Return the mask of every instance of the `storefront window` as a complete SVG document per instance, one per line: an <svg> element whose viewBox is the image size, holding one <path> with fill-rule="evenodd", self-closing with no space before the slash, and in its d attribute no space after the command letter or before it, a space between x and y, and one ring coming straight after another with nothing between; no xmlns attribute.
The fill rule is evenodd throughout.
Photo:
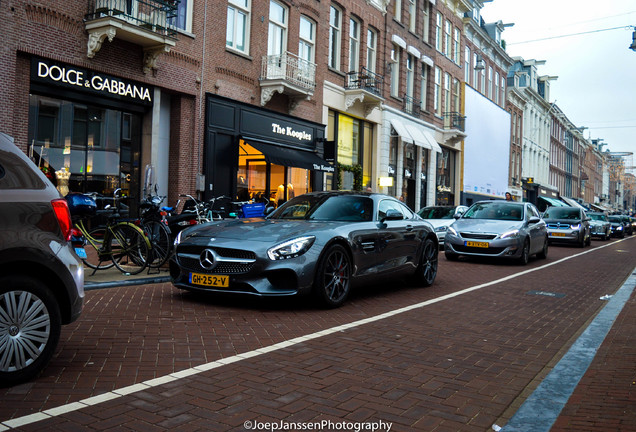
<svg viewBox="0 0 636 432"><path fill-rule="evenodd" d="M442 147L442 152L437 154L437 168L436 191L436 205L454 205L454 196L453 192L454 188L454 177L455 153L446 148Z"/></svg>
<svg viewBox="0 0 636 432"><path fill-rule="evenodd" d="M389 157L388 176L393 178L392 186L388 186L386 193L392 196L396 196L397 183L396 182L397 165L398 153L398 136L396 131L391 127L391 135L390 142Z"/></svg>
<svg viewBox="0 0 636 432"><path fill-rule="evenodd" d="M403 181L401 194L401 198L412 210L415 206L415 146L411 143L404 143L403 148Z"/></svg>
<svg viewBox="0 0 636 432"><path fill-rule="evenodd" d="M428 165L429 151L421 148L421 162L420 185L421 189L420 194L420 208L427 207L427 185Z"/></svg>
<svg viewBox="0 0 636 432"><path fill-rule="evenodd" d="M237 176L237 200L242 201L254 200L256 202L268 203L275 207L294 197L311 191L310 176L310 170L295 167L291 167L269 163L265 159L265 155L245 141L240 140L239 162Z"/></svg>
<svg viewBox="0 0 636 432"><path fill-rule="evenodd" d="M29 154L40 168L54 183L64 196L69 192L96 192L107 198L112 198L114 190L121 187L126 205L132 205L135 209L138 198L140 147L140 136L141 120L139 116L118 111L35 95L30 95L29 132Z"/></svg>

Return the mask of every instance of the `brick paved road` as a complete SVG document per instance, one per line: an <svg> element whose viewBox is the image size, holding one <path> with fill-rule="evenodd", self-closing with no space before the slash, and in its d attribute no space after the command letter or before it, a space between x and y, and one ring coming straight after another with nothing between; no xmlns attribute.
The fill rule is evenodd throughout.
<svg viewBox="0 0 636 432"><path fill-rule="evenodd" d="M480 261L441 262L437 282L428 289L401 284L358 290L349 303L337 310L321 310L302 300L269 301L204 298L174 290L169 284L116 288L88 292L83 318L63 331L59 351L42 377L30 383L0 391L0 422L36 413L221 359L235 361L194 375L158 385L22 427L21 430L164 430L172 427L184 430L242 430L246 420L300 422L325 420L359 422L384 420L392 423L392 430L485 431L494 423L504 424L524 398L560 357L587 322L605 305L598 297L615 291L636 266L636 237L618 243L593 242L594 249L551 247L548 260L532 260L528 267ZM242 359L237 355L451 294L487 282L549 264L555 265L394 315ZM589 252L561 263L558 259L585 251Z"/></svg>

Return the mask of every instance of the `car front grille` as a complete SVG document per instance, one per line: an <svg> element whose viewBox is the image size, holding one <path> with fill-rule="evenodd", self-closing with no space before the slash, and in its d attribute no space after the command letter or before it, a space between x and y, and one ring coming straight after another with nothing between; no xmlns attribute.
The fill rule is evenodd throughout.
<svg viewBox="0 0 636 432"><path fill-rule="evenodd" d="M461 232L460 234L462 238L468 239L485 240L492 240L496 238L498 236L495 234L483 234L479 233Z"/></svg>
<svg viewBox="0 0 636 432"><path fill-rule="evenodd" d="M550 229L570 229L570 227L571 225L567 223L548 223L547 226Z"/></svg>
<svg viewBox="0 0 636 432"><path fill-rule="evenodd" d="M497 255L501 253L506 248L496 247L481 248L479 247L470 247L462 245L453 245L453 248L459 253L472 253L484 255Z"/></svg>
<svg viewBox="0 0 636 432"><path fill-rule="evenodd" d="M235 249L211 247L189 246L177 248L176 255L177 261L184 269L196 272L222 274L243 274L249 272L253 267L256 259L254 252ZM211 249L216 255L216 265L210 270L204 268L201 264L200 258L201 254L206 249Z"/></svg>

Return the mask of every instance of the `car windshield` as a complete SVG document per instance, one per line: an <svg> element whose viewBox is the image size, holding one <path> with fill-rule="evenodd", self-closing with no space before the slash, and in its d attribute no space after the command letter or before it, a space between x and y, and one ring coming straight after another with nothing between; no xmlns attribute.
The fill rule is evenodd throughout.
<svg viewBox="0 0 636 432"><path fill-rule="evenodd" d="M521 221L523 216L523 206L518 204L496 203L476 203L466 211L462 217L464 219L487 219L500 220Z"/></svg>
<svg viewBox="0 0 636 432"><path fill-rule="evenodd" d="M288 201L269 216L269 219L302 220L331 221L341 221L357 222L372 221L373 215L373 201L370 197L345 195L302 195Z"/></svg>
<svg viewBox="0 0 636 432"><path fill-rule="evenodd" d="M568 208L560 207L549 207L545 212L543 216L544 219L557 219L576 220L581 218L580 211L577 209Z"/></svg>
<svg viewBox="0 0 636 432"><path fill-rule="evenodd" d="M592 213L588 213L588 217L589 215L590 219L600 221L607 221L608 219L606 215L602 214Z"/></svg>
<svg viewBox="0 0 636 432"><path fill-rule="evenodd" d="M620 216L609 216L609 220L612 222L618 222L620 223L622 219Z"/></svg>
<svg viewBox="0 0 636 432"><path fill-rule="evenodd" d="M456 207L426 207L418 212L418 215L424 219L452 219L454 215Z"/></svg>

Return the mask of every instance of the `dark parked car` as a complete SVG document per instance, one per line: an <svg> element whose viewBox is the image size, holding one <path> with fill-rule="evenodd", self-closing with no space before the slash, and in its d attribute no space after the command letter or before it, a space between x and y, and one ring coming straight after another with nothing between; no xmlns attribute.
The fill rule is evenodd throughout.
<svg viewBox="0 0 636 432"><path fill-rule="evenodd" d="M547 226L549 235L550 242L566 243L575 244L582 247L591 245L591 233L589 219L584 209L577 207L550 207L543 213L543 218Z"/></svg>
<svg viewBox="0 0 636 432"><path fill-rule="evenodd" d="M308 193L291 199L265 218L240 219L206 223L182 231L175 241L175 252L169 266L173 284L178 288L197 291L242 293L260 296L284 296L312 293L327 306L333 307L341 305L347 297L353 284L376 282L382 278L405 276L413 276L424 286L432 285L436 276L438 263L438 243L432 226L412 212L406 205L394 198L381 194L358 192L327 191Z"/></svg>
<svg viewBox="0 0 636 432"><path fill-rule="evenodd" d="M588 212L587 214L590 219L589 223L592 237L599 237L604 240L608 240L611 235L611 225L607 215L601 212Z"/></svg>
<svg viewBox="0 0 636 432"><path fill-rule="evenodd" d="M610 222L611 228L611 237L624 238L626 235L626 227L624 222L622 216L618 215L610 215L608 218Z"/></svg>
<svg viewBox="0 0 636 432"><path fill-rule="evenodd" d="M62 324L67 324L77 319L81 312L84 295L84 276L82 264L69 243L71 236L71 219L67 203L53 185L26 155L16 146L8 135L0 133L0 386L11 385L28 380L40 372L50 360L58 343Z"/></svg>
<svg viewBox="0 0 636 432"><path fill-rule="evenodd" d="M521 265L528 264L529 256L535 254L540 258L546 258L548 251L548 239L546 227L535 206L530 203L521 203L498 200L480 201L474 204L448 228L445 239L444 249L446 258L453 261L460 255L508 258L518 260Z"/></svg>

